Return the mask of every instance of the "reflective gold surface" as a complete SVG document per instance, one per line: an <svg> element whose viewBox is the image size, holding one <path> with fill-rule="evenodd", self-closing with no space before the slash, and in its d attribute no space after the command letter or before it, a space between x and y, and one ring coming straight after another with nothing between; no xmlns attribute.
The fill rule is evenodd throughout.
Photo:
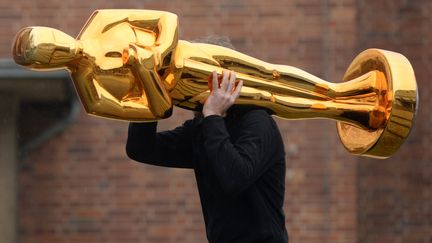
<svg viewBox="0 0 432 243"><path fill-rule="evenodd" d="M408 60L402 54L376 49L366 50L357 57L349 67L342 83L330 83L292 66L270 64L222 46L178 40L178 24L176 15L168 12L145 10L99 10L92 15L76 40L59 30L43 27L29 27L22 30L17 34L13 49L14 58L17 63L38 70L48 70L65 67L69 70L84 107L89 114L114 119L145 122L167 118L171 115L173 105L192 110L200 109L201 103L209 94L207 78L215 69L220 75L224 69L237 71L237 78L245 81L240 97L235 103L265 107L270 110L277 116L288 119L326 118L337 120L339 134L344 145L351 153L383 158L391 156L405 140L411 128L417 104L417 89L414 73Z"/></svg>

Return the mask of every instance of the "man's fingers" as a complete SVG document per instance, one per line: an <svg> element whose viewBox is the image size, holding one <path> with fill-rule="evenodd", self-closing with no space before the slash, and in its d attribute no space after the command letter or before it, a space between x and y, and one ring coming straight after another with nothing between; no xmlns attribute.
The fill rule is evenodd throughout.
<svg viewBox="0 0 432 243"><path fill-rule="evenodd" d="M243 81L241 80L240 80L237 85L233 93L233 95L235 98L236 100L239 96L243 85Z"/></svg>
<svg viewBox="0 0 432 243"><path fill-rule="evenodd" d="M208 87L211 92L213 88L213 80L212 82L213 78L213 71L212 74L209 75L207 80L208 84Z"/></svg>
<svg viewBox="0 0 432 243"><path fill-rule="evenodd" d="M213 89L217 89L219 88L218 81L218 76L216 71L213 71L212 76L212 86L210 90L211 92Z"/></svg>
<svg viewBox="0 0 432 243"><path fill-rule="evenodd" d="M235 72L231 71L230 70L230 75L228 83L228 88L227 86L226 92L227 92L231 93L233 90L234 85L236 80L236 76Z"/></svg>
<svg viewBox="0 0 432 243"><path fill-rule="evenodd" d="M216 88L214 87L220 88L223 92L232 94L233 88L236 84L236 74L234 71L224 70L223 69L222 74L223 75L218 75L216 71L212 71L212 75L209 76L208 81L208 86L210 91L211 91Z"/></svg>
<svg viewBox="0 0 432 243"><path fill-rule="evenodd" d="M222 91L226 91L227 89L227 88L229 81L229 76L230 72L226 70L223 70L223 75L221 85L220 87Z"/></svg>

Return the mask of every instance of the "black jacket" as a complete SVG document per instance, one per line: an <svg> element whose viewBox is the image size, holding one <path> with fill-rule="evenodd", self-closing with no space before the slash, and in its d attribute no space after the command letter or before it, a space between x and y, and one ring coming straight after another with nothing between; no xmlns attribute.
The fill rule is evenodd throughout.
<svg viewBox="0 0 432 243"><path fill-rule="evenodd" d="M162 166L194 169L195 173L205 221L208 240L212 243L245 242L269 242L288 242L283 209L285 178L285 156L283 142L279 131L274 121L266 111L258 109L234 109L229 110L227 117L213 116L189 120L174 130L156 133L157 123L130 123L126 150L129 157L137 161L155 165Z"/></svg>

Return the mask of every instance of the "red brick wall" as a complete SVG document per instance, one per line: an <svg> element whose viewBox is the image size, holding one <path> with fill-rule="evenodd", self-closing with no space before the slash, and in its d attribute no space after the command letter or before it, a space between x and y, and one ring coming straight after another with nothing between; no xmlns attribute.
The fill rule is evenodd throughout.
<svg viewBox="0 0 432 243"><path fill-rule="evenodd" d="M80 114L75 123L43 145L20 162L19 188L19 242L205 242L205 233L196 186L192 171L159 168L130 161L124 153L127 124L95 118ZM71 35L76 35L92 11L99 8L142 8L172 11L180 16L181 39L193 39L213 34L229 36L238 50L266 61L296 66L330 81L339 81L350 61L361 48L379 44L384 48L407 51L411 47L408 57L415 59L415 67L421 83L426 86L428 72L426 66L432 57L426 47L430 37L427 26L431 6L425 1L416 5L401 0L393 7L392 1L369 1L360 4L353 0L277 0L261 1L253 0L193 1L189 0L155 1L53 1L10 1L0 0L0 58L10 58L10 47L13 36L22 26L43 25L60 29ZM431 197L430 185L431 171L427 160L431 158L429 150L423 151L430 142L430 114L420 113L420 119L409 141L394 158L385 162L358 158L346 153L338 141L334 122L321 120L299 121L277 120L284 137L287 154L287 168L285 213L291 242L380 242L386 238L390 242L411 242L409 236L427 237L427 227L431 228L430 213L432 207L423 200ZM411 29L402 40L396 39L377 26L375 18L396 33L400 33L391 22L396 21L402 26L409 25ZM187 112L178 110L175 117L161 123L162 129L174 126L191 115ZM419 27L426 37L422 48L409 46ZM406 200L404 205L398 205L394 195L383 189L382 183ZM422 11L420 15L407 11L398 11L405 4ZM399 224L384 224L406 214L411 221L398 220ZM374 7L381 2L391 11L380 11L378 16ZM422 95L423 104L427 104L428 85ZM421 195L415 185L421 185ZM415 160L410 151L416 151ZM428 5L429 10L421 10ZM422 27L416 25L418 20Z"/></svg>
<svg viewBox="0 0 432 243"><path fill-rule="evenodd" d="M420 104L413 131L403 147L393 158L383 161L360 159L358 165L358 194L359 242L400 242L419 243L432 242L432 152L430 148L432 131L432 114L430 109L432 85L430 85L432 53L431 47L432 39L431 25L432 21L432 1L386 1L368 0L358 2L359 22L359 48L379 47L398 51L406 55L411 62L415 70L420 94Z"/></svg>
<svg viewBox="0 0 432 243"><path fill-rule="evenodd" d="M192 171L182 170L172 170L144 165L128 160L124 154L126 127L126 123L110 121L89 117L85 114L81 114L75 123L64 132L47 143L34 153L21 162L19 202L19 226L20 242L178 242L203 242L205 238L198 197L196 195L196 187Z"/></svg>

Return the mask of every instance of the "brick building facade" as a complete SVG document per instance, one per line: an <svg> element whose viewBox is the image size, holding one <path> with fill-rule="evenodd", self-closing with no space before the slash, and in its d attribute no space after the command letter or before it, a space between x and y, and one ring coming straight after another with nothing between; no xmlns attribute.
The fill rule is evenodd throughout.
<svg viewBox="0 0 432 243"><path fill-rule="evenodd" d="M325 120L291 121L276 119L285 140L287 168L285 214L291 242L398 242L421 243L432 242L432 153L428 146L431 142L432 114L428 108L432 85L426 80L432 76L429 64L432 60L432 31L432 2L425 0L364 0L270 0L266 1L248 0L194 1L190 0L146 1L131 0L117 1L81 1L64 0L12 1L0 0L0 58L11 58L10 47L15 33L24 26L37 25L55 27L75 37L93 10L101 8L133 8L166 10L179 14L181 39L194 39L209 35L229 36L237 50L269 62L293 65L331 82L339 82L350 61L363 49L374 47L397 51L405 54L414 66L420 92L420 106L414 128L409 138L397 154L388 160L377 160L352 156L345 151L338 139L334 122ZM206 242L204 226L193 171L161 168L130 161L124 151L128 123L92 118L81 111L70 125L18 160L16 226L18 242L26 243L73 242ZM160 122L159 130L172 128L191 116L189 112L177 109L173 118ZM7 119L0 118L2 126Z"/></svg>

